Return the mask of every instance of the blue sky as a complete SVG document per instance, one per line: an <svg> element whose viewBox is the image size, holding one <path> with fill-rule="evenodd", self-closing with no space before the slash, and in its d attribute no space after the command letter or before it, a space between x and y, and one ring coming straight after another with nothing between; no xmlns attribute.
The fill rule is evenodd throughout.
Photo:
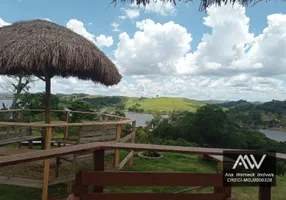
<svg viewBox="0 0 286 200"><path fill-rule="evenodd" d="M109 89L88 82L71 79L63 80L56 78L53 83L53 92L84 92L94 94L140 96L180 96L195 99L227 99L232 100L239 99L258 100L285 99L286 92L285 87L286 32L286 3L280 2L262 2L253 7L244 8L238 5L219 8L213 7L206 12L198 12L199 2L185 4L180 2L176 7L171 4L150 5L145 11L141 8L127 4L118 3L115 8L113 4L108 8L110 0L101 1L89 0L84 1L75 0L71 1L63 0L59 1L51 0L0 0L0 17L3 22L12 23L19 20L42 19L47 19L72 29L95 42L117 65L124 78L119 85ZM36 84L31 91L43 91L43 84ZM275 57L268 57L266 53L277 52L281 52ZM111 24L119 26L116 32ZM280 42L270 42L275 39Z"/></svg>

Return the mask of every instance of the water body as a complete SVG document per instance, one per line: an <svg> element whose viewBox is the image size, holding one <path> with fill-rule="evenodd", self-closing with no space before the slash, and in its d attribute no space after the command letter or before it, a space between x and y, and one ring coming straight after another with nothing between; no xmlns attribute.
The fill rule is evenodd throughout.
<svg viewBox="0 0 286 200"><path fill-rule="evenodd" d="M12 100L0 100L0 109L3 108L2 104L3 102L8 109L11 105L12 103Z"/></svg>
<svg viewBox="0 0 286 200"><path fill-rule="evenodd" d="M286 141L286 132L281 131L277 130L265 129L259 129L258 131L265 134L268 138L281 142Z"/></svg>
<svg viewBox="0 0 286 200"><path fill-rule="evenodd" d="M135 119L136 120L136 124L137 128L139 126L143 126L145 125L147 121L149 121L153 119L153 115L152 114L138 113L130 113L129 112L125 113L127 115L125 116L131 119ZM166 118L169 116L167 115L162 115L162 118Z"/></svg>

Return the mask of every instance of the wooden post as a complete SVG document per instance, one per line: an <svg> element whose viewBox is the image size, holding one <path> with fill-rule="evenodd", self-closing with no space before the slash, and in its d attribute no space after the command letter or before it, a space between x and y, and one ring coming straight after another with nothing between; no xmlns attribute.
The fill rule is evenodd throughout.
<svg viewBox="0 0 286 200"><path fill-rule="evenodd" d="M103 120L106 121L108 120L106 119L108 119L106 115L103 115Z"/></svg>
<svg viewBox="0 0 286 200"><path fill-rule="evenodd" d="M136 121L133 121L132 124L132 133L133 135L131 139L131 143L135 143L136 129ZM134 155L134 151L131 152L133 152L131 158L129 160L129 167L132 167L133 165Z"/></svg>
<svg viewBox="0 0 286 200"><path fill-rule="evenodd" d="M120 152L117 148L115 151L114 158L114 167L117 169L119 169L120 159ZM116 142L119 142L121 138L121 134L122 126L121 124L117 124L116 127Z"/></svg>
<svg viewBox="0 0 286 200"><path fill-rule="evenodd" d="M44 174L43 178L42 193L42 200L47 200L48 198L48 191L49 177L50 161L51 160L48 159L44 160ZM52 131L52 127L46 127L45 142L45 149L51 149L51 143Z"/></svg>
<svg viewBox="0 0 286 200"><path fill-rule="evenodd" d="M97 150L93 152L93 163L94 171L104 171L104 151L102 148L101 150ZM102 193L104 188L103 186L94 186L94 192L97 193Z"/></svg>
<svg viewBox="0 0 286 200"><path fill-rule="evenodd" d="M18 112L18 120L21 121L23 120L23 110L22 110Z"/></svg>
<svg viewBox="0 0 286 200"><path fill-rule="evenodd" d="M88 186L82 186L82 172L78 172L76 175L75 184L76 184L73 192L75 196L80 197L81 194L87 194L88 192Z"/></svg>
<svg viewBox="0 0 286 200"><path fill-rule="evenodd" d="M271 186L259 186L259 200L271 200Z"/></svg>
<svg viewBox="0 0 286 200"><path fill-rule="evenodd" d="M66 140L68 136L68 126L65 126L64 129L64 140ZM69 117L70 113L71 112L67 111L65 113L65 120L68 124L69 121ZM66 143L64 143L64 146L66 146Z"/></svg>

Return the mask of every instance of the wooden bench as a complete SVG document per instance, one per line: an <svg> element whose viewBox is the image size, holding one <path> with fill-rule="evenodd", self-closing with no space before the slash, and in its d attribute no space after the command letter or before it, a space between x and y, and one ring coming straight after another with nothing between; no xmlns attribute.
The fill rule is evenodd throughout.
<svg viewBox="0 0 286 200"><path fill-rule="evenodd" d="M213 200L234 200L231 195L231 187L223 187L222 174L218 173L179 173L173 172L169 173L155 172L102 172L97 171L92 172L86 171L82 171L78 173L77 172L74 190L74 195L78 197L82 200L109 200L113 199L122 200L162 200ZM195 186L214 187L214 193L138 193L104 193L104 186ZM88 190L90 186L94 187L91 193Z"/></svg>
<svg viewBox="0 0 286 200"><path fill-rule="evenodd" d="M4 134L0 134L0 146L3 146L16 143L20 146L19 147L21 146L21 142L28 141L29 145L29 148L32 148L34 139L35 140L42 139L42 136L33 136L32 134L32 130L30 127L12 126L10 126L0 127L0 131L5 132L3 131L7 132Z"/></svg>

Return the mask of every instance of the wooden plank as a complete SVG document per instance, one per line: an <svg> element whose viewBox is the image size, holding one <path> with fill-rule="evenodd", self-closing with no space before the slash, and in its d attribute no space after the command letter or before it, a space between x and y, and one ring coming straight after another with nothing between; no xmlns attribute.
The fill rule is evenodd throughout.
<svg viewBox="0 0 286 200"><path fill-rule="evenodd" d="M95 142L93 143L81 144L75 145L59 148L48 150L44 150L26 153L14 154L16 155L2 156L0 158L0 166L5 166L15 164L23 163L51 158L58 156L66 155L74 153L78 153L87 151L91 150L102 149L113 150L115 149L141 151L155 151L162 152L181 153L194 154L209 155L207 154L216 155L222 155L224 150L232 150L240 152L242 150L236 149L228 149L210 148L188 147L173 146L163 145L139 144L122 143L108 142ZM276 157L286 160L286 154L280 154Z"/></svg>
<svg viewBox="0 0 286 200"><path fill-rule="evenodd" d="M218 173L195 173L163 172L95 172L85 171L81 173L82 177L81 184L86 186L93 185L118 186L222 186L223 182L222 178L222 174Z"/></svg>
<svg viewBox="0 0 286 200"><path fill-rule="evenodd" d="M116 136L114 135L108 135L104 136L92 137L81 138L80 143L81 144L85 143L98 142L110 141L114 141L116 138Z"/></svg>
<svg viewBox="0 0 286 200"><path fill-rule="evenodd" d="M120 171L131 158L132 157L134 152L132 150L123 160L119 165L119 169Z"/></svg>
<svg viewBox="0 0 286 200"><path fill-rule="evenodd" d="M114 167L118 169L119 168L120 160L120 152L117 148L115 151L114 158ZM122 125L117 125L116 128L116 141L119 142L121 138L121 133Z"/></svg>
<svg viewBox="0 0 286 200"><path fill-rule="evenodd" d="M147 200L145 199L152 200L225 200L225 198L223 194L175 194L169 193L171 194L165 193L96 193L92 194L86 194L80 195L80 199L83 200L96 200L94 199L101 200Z"/></svg>
<svg viewBox="0 0 286 200"><path fill-rule="evenodd" d="M112 125L104 126L101 125L95 126L86 126L82 127L81 132L86 132L97 131L110 130L114 130L115 132L116 128L116 124Z"/></svg>
<svg viewBox="0 0 286 200"><path fill-rule="evenodd" d="M102 130L96 131L80 132L81 136L84 137L92 137L96 136L109 135L115 135L116 133L116 129L112 130L108 130L104 131Z"/></svg>
<svg viewBox="0 0 286 200"><path fill-rule="evenodd" d="M104 171L104 154L105 154L104 150L100 149L102 150L95 150L93 153L93 163L94 171ZM97 193L102 193L104 188L102 185L97 185L95 186L94 187L94 192Z"/></svg>
<svg viewBox="0 0 286 200"><path fill-rule="evenodd" d="M259 189L259 198L257 199L262 200L271 200L271 187L266 187L260 186Z"/></svg>
<svg viewBox="0 0 286 200"><path fill-rule="evenodd" d="M50 124L47 124L43 122L41 123L35 122L27 123L9 122L0 122L0 125L6 125L11 126L15 125L29 127L66 127L64 126L73 127L91 126L95 125L100 126L104 126L120 124L126 124L135 121L130 119L131 120L114 121L110 121L92 122L88 122L72 123L68 123L64 122L56 123L51 122Z"/></svg>
<svg viewBox="0 0 286 200"><path fill-rule="evenodd" d="M87 144L82 144L69 146L47 150L36 151L32 152L16 154L7 156L1 156L0 159L0 166L5 166L15 164L24 163L34 161L43 160L49 158L53 158L57 156L70 155L68 154L84 152L90 150L102 149L101 145L103 144L101 143L89 143Z"/></svg>
<svg viewBox="0 0 286 200"><path fill-rule="evenodd" d="M102 145L103 148L108 149L132 150L137 151L151 151L180 153L188 153L206 155L222 155L224 150L228 150L241 152L241 149L230 149L212 148L192 147L175 146L163 145L146 144L118 143L106 143Z"/></svg>
<svg viewBox="0 0 286 200"><path fill-rule="evenodd" d="M19 137L11 139L8 139L0 141L0 146L4 145L11 144L19 142L29 141L39 139L43 137L41 136L26 136L24 137Z"/></svg>
<svg viewBox="0 0 286 200"><path fill-rule="evenodd" d="M0 184L9 185L21 186L28 187L37 188L41 188L42 184L40 180L36 180L20 178L16 178L0 176Z"/></svg>
<svg viewBox="0 0 286 200"><path fill-rule="evenodd" d="M126 142L130 140L134 137L135 133L132 133L120 139L119 142L125 143Z"/></svg>

